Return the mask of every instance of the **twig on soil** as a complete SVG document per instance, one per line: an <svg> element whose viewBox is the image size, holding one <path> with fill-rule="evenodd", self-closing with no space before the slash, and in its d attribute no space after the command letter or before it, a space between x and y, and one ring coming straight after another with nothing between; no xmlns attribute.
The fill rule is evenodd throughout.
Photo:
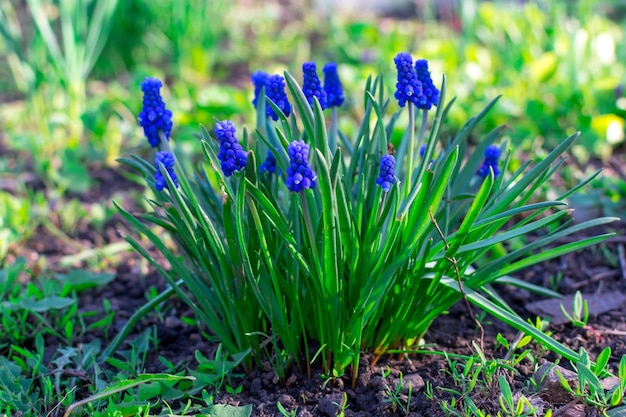
<svg viewBox="0 0 626 417"><path fill-rule="evenodd" d="M590 332L594 335L596 344L597 344L601 343L603 339L602 334L597 331L594 327L589 325L586 325L582 328Z"/></svg>
<svg viewBox="0 0 626 417"><path fill-rule="evenodd" d="M597 332L601 335L607 335L622 336L626 336L626 331L611 329L599 329L595 331Z"/></svg>
<svg viewBox="0 0 626 417"><path fill-rule="evenodd" d="M553 417L556 417L562 414L566 411L574 406L582 400L582 397L578 397L573 400L569 402L554 412L552 414Z"/></svg>
<svg viewBox="0 0 626 417"><path fill-rule="evenodd" d="M608 270L599 273L584 281L579 282L571 284L572 289L577 289L585 286L602 280L608 278L613 278L619 276L619 272L614 270Z"/></svg>

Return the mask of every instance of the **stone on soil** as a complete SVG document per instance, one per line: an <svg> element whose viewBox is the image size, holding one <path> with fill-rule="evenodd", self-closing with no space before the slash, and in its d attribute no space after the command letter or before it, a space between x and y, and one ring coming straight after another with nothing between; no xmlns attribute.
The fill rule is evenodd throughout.
<svg viewBox="0 0 626 417"><path fill-rule="evenodd" d="M577 374L551 362L546 362L533 374L533 379L538 382L540 387L539 396L546 401L555 404L563 404L568 402L573 399L572 395L563 387L561 380L558 374L560 374L571 388L575 390L578 384L578 378Z"/></svg>
<svg viewBox="0 0 626 417"><path fill-rule="evenodd" d="M321 397L318 402L318 410L324 415L331 417L336 417L343 404L344 397L342 393L332 393Z"/></svg>
<svg viewBox="0 0 626 417"><path fill-rule="evenodd" d="M412 374L408 374L403 376L402 381L404 388L405 393L408 393L410 386L412 391L412 392L416 392L424 388L425 384L423 379L417 372ZM398 381L399 383L399 378Z"/></svg>

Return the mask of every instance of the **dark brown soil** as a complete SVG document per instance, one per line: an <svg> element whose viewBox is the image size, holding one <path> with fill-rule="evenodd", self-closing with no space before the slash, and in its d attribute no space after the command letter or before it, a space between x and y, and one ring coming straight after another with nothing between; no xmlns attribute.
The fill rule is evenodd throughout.
<svg viewBox="0 0 626 417"><path fill-rule="evenodd" d="M385 415L442 416L441 402L450 399L450 395L439 388L455 388L446 359L434 354L384 356L372 367L372 355L363 353L357 385L353 389L348 376L329 381L322 380L320 368L312 368L312 379L296 371L287 378L286 386L280 386L272 370L254 370L243 377L230 379L229 386L243 388L237 395L219 394L215 402L236 405L252 404L253 416L280 416L277 406L278 401L289 411L296 410L296 416L336 416L346 393L348 401L344 416L378 416ZM618 246L625 246L626 223L616 223L609 228L618 232L617 236L598 247L565 256L527 270L517 276L533 283L548 286L551 277L560 271L564 277L559 284L559 292L569 294L579 290L585 294L616 292L626 293L625 265L618 255ZM165 282L147 266L146 262L133 252L127 252L116 256L113 261L99 263L101 267L116 273L116 277L107 287L86 291L80 298L80 311L100 311L106 298L115 312L115 319L107 340L102 332L85 335L86 339L101 338L104 345L111 340L138 308L145 303L149 288L164 289ZM193 354L198 349L205 357L213 358L218 345L202 335L206 330L187 325L180 318L193 316L189 309L178 300L171 299L159 314L148 315L138 326L131 338L150 326L156 327L159 341L158 347L149 352L145 372L166 372L159 355L179 366L193 369L198 365ZM431 350L467 355L476 353L471 342L482 343L486 358L503 358L506 352L495 346L495 335L500 332L510 341L516 336L514 330L488 316L482 321L485 331L484 340L463 303L459 303L447 314L437 319L425 338ZM581 329L568 324L550 327L554 337L574 350L584 347L595 357L605 346L610 346L613 352L611 367L615 370L619 359L626 351L626 305L597 317L592 317L589 322L592 329ZM10 263L17 256L23 256L32 264L45 255L49 269L57 269L59 258L77 252L41 227L37 234L23 246L14 249L5 262ZM128 229L117 215L99 231L80 221L75 240L86 248L97 247L121 240ZM142 189L113 171L96 172L100 187L81 197L86 203L110 197L115 190ZM386 390L396 388L400 376L419 387L412 392L409 414L393 407ZM498 288L502 295L521 316L535 319L526 308L527 303L537 300L537 296L511 287ZM524 361L511 382L516 390L522 390L534 370L529 361ZM497 404L497 391L487 391L472 398L480 406L493 413ZM420 386L421 379L433 387L433 399L427 398L425 389ZM545 354L541 360L556 360L553 354ZM556 411L565 404L547 404ZM406 402L407 396L404 391L401 396ZM131 198L123 204L133 204ZM564 360L561 365L569 367Z"/></svg>

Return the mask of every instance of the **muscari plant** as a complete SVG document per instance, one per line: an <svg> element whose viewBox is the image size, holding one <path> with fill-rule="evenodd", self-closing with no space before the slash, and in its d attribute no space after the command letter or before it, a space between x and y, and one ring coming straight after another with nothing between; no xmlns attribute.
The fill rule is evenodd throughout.
<svg viewBox="0 0 626 417"><path fill-rule="evenodd" d="M536 201L535 192L557 172L577 134L564 139L546 158L527 161L514 172L506 171L509 155L505 142L497 146L503 128L492 130L475 147L467 142L470 135L478 136L477 125L498 99L494 99L453 137L440 137L440 127L454 100L446 103L445 76L439 89L432 80L426 60L414 61L409 53L399 53L395 59L397 70L395 101L387 97L381 75L367 80L363 97L363 119L355 137L347 138L337 130L337 114L343 103L343 93L334 63L324 67L325 84L319 79L314 63L304 63L302 88L291 74L253 73L257 126L251 134L226 120L216 122L213 134L202 125L200 129L204 158L193 175L183 171L170 142L171 116L160 94L161 82L151 77L143 81L144 106L139 118L149 142L158 151L154 163L135 156L121 161L142 172L155 197L148 200L154 211L137 216L118 208L138 234L145 235L170 264L168 270L134 236L127 239L153 265L231 354L247 353L244 363L247 369L268 359L281 381L291 365L310 370L310 364L318 360L327 376L338 376L350 369L355 384L361 351L372 351L378 359L385 351L416 347L434 320L462 299L530 336L568 359L577 360L578 354L550 338L520 317L499 297L494 284L514 285L550 296L559 295L509 276L530 265L601 242L611 234L594 235L565 243L560 238L616 219L603 218L575 224L564 199L582 187L589 179L551 201ZM536 237L521 248L507 249L506 242L533 233ZM170 233L179 247L167 247L154 225ZM390 137L395 127L408 114L407 128L401 138ZM329 130L325 108L333 108Z"/></svg>

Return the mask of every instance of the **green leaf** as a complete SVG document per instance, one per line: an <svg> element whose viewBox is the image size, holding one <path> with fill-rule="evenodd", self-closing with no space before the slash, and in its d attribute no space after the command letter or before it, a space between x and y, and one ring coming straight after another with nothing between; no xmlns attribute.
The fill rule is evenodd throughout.
<svg viewBox="0 0 626 417"><path fill-rule="evenodd" d="M137 398L138 396L139 401L145 402L151 399L161 395L162 391L162 388L159 382L148 382L141 384L138 388L138 393Z"/></svg>
<svg viewBox="0 0 626 417"><path fill-rule="evenodd" d="M509 276L504 276L496 279L494 282L498 284L515 286L515 287L526 290L544 297L555 298L561 298L562 294L541 286L530 283L526 281Z"/></svg>
<svg viewBox="0 0 626 417"><path fill-rule="evenodd" d="M594 373L599 377L605 372L605 368L607 365L610 358L611 352L611 348L607 345L598 355L596 359L596 364L594 368Z"/></svg>
<svg viewBox="0 0 626 417"><path fill-rule="evenodd" d="M597 393L604 392L602 385L598 378L591 370L587 365L581 363L577 363L577 370L579 374L579 378L583 381L583 380L587 382L592 389Z"/></svg>
<svg viewBox="0 0 626 417"><path fill-rule="evenodd" d="M507 407L507 410L512 412L514 410L513 397L510 385L508 383L503 375L498 375L498 382L501 393L501 395L505 402Z"/></svg>
<svg viewBox="0 0 626 417"><path fill-rule="evenodd" d="M164 374L140 374L137 378L120 382L112 385L101 391L84 399L74 403L67 408L63 417L69 417L74 409L98 400L106 398L114 394L125 391L145 383L166 382L177 382L185 380L195 380L195 378L190 376L183 376Z"/></svg>
<svg viewBox="0 0 626 417"><path fill-rule="evenodd" d="M302 91L299 85L292 75L287 72L284 72L285 81L287 86L290 91L299 114L302 119L303 126L309 140L311 140L314 148L319 148L318 144L314 141L316 140L314 133L314 115L306 97Z"/></svg>
<svg viewBox="0 0 626 417"><path fill-rule="evenodd" d="M545 347L554 352L561 355L574 362L578 362L579 356L576 352L568 348L534 327L528 323L516 314L505 310L499 307L468 287L464 287L463 290L468 300L478 307L519 331L531 336ZM460 289L456 280L451 278L444 278L440 282L460 294Z"/></svg>
<svg viewBox="0 0 626 417"><path fill-rule="evenodd" d="M605 240L614 235L613 233L610 233L583 239L579 241L559 246L555 248L549 249L525 258L501 269L499 273L507 275L524 268L571 252L579 251L586 247L592 246Z"/></svg>
<svg viewBox="0 0 626 417"><path fill-rule="evenodd" d="M55 296L50 296L39 300L31 299L23 299L16 303L8 302L3 302L1 307L10 310L16 310L23 309L38 312L45 312L51 310L58 310L63 309L75 304L78 300L70 298Z"/></svg>
<svg viewBox="0 0 626 417"><path fill-rule="evenodd" d="M115 278L115 274L111 273L97 273L86 270L78 269L72 269L66 274L59 273L55 274L55 278L59 280L64 286L61 295L64 296L74 291L81 291L98 286L103 286L111 282Z"/></svg>

